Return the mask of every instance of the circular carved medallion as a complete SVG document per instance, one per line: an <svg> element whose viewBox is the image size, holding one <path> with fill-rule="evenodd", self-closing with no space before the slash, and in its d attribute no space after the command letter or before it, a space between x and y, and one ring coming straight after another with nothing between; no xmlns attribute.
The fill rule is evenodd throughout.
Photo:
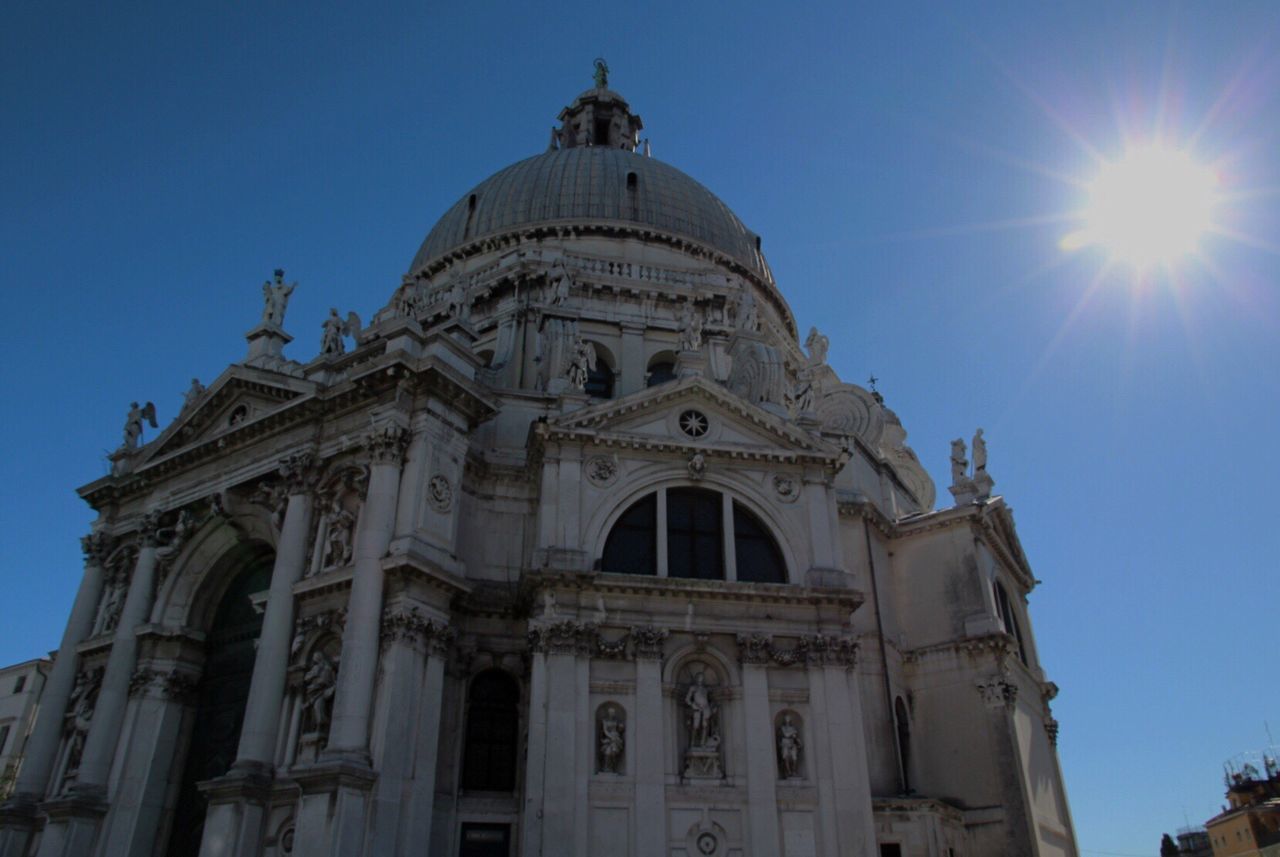
<svg viewBox="0 0 1280 857"><path fill-rule="evenodd" d="M793 502L798 498L799 490L796 480L789 476L783 475L775 475L773 479L773 486L779 498L784 502Z"/></svg>
<svg viewBox="0 0 1280 857"><path fill-rule="evenodd" d="M599 487L606 487L616 480L618 473L618 465L612 458L605 456L593 456L587 461L586 468L587 477L590 482Z"/></svg>
<svg viewBox="0 0 1280 857"><path fill-rule="evenodd" d="M699 853L703 855L713 855L716 851L718 843L716 838L712 833L704 832L697 837L696 844Z"/></svg>
<svg viewBox="0 0 1280 857"><path fill-rule="evenodd" d="M452 508L453 494L452 488L447 478L439 473L429 479L428 488L429 503L438 511L447 512Z"/></svg>

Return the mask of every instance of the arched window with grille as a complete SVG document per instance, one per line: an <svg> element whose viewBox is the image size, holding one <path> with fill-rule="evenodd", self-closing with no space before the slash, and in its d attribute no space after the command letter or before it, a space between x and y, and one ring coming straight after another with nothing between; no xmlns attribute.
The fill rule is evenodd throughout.
<svg viewBox="0 0 1280 857"><path fill-rule="evenodd" d="M743 504L722 493L701 488L675 487L659 489L631 504L615 522L605 542L599 568L604 572L698 579L725 579L755 583L787 583L787 568L781 549L764 523Z"/></svg>
<svg viewBox="0 0 1280 857"><path fill-rule="evenodd" d="M472 791L510 792L515 790L518 734L518 712L519 690L514 679L501 670L492 669L480 673L472 680L468 697L462 779L462 789Z"/></svg>

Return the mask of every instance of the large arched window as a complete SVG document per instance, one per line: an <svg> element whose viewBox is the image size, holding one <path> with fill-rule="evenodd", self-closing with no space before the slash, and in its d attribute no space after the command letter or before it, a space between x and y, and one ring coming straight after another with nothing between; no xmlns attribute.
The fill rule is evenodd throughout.
<svg viewBox="0 0 1280 857"><path fill-rule="evenodd" d="M661 489L638 500L619 517L606 540L600 567L604 572L702 579L725 579L761 583L786 583L787 573L781 550L763 523L743 505L716 491L685 487Z"/></svg>
<svg viewBox="0 0 1280 857"><path fill-rule="evenodd" d="M502 670L492 669L480 673L472 681L468 701L462 781L462 788L467 790L511 792L515 790L517 747L519 690L514 680Z"/></svg>

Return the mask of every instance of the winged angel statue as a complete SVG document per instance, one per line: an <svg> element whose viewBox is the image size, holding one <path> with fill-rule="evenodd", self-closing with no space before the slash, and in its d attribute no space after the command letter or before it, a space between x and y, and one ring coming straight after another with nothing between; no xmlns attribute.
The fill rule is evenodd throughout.
<svg viewBox="0 0 1280 857"><path fill-rule="evenodd" d="M353 340L357 338L362 329L361 321L358 315L352 310L343 321L336 308L331 308L329 317L323 322L322 327L323 332L321 350L322 355L339 355L345 353L344 336L351 336Z"/></svg>
<svg viewBox="0 0 1280 857"><path fill-rule="evenodd" d="M147 421L152 428L158 428L155 406L150 400L141 408L136 401L131 403L124 428L124 436L123 449L128 450L137 449L143 432L143 421Z"/></svg>

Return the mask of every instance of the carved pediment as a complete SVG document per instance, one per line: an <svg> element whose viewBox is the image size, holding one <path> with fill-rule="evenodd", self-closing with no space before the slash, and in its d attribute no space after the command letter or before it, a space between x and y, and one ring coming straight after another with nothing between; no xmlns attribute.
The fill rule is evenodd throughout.
<svg viewBox="0 0 1280 857"><path fill-rule="evenodd" d="M610 445L675 449L684 448L729 456L805 458L834 464L840 457L843 450L699 376L656 386L616 400L600 403L547 421L543 434Z"/></svg>
<svg viewBox="0 0 1280 857"><path fill-rule="evenodd" d="M279 412L312 392L313 384L296 379L288 379L234 365L201 393L194 403L183 409L176 418L145 451L144 462L168 455L181 449L198 446L212 440L249 428L266 417Z"/></svg>
<svg viewBox="0 0 1280 857"><path fill-rule="evenodd" d="M1034 587L1036 581L1017 534L1012 511L1002 498L994 498L987 507L987 511L982 520L982 527L992 547L1005 561L1016 576L1020 577L1028 590Z"/></svg>

